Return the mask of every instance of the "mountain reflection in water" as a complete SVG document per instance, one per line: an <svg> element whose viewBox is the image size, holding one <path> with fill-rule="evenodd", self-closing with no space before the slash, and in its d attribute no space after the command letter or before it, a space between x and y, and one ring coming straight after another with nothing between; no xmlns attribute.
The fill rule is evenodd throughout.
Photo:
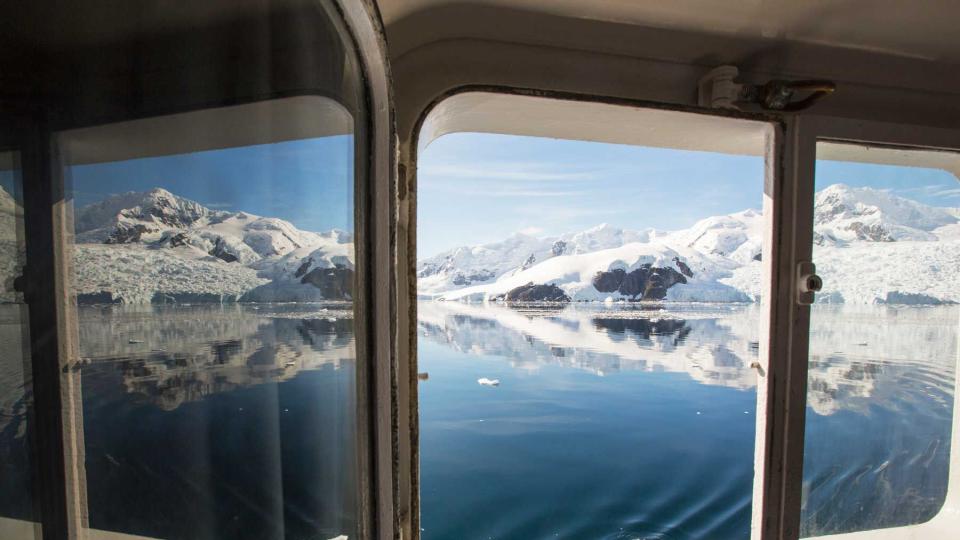
<svg viewBox="0 0 960 540"><path fill-rule="evenodd" d="M760 354L760 307L753 305L570 305L560 310L423 301L420 306L420 368L431 376L420 388L423 538L482 537L506 538L563 537L749 538L757 373L750 365ZM807 536L918 523L937 513L945 497L957 355L958 307L816 306L812 317L802 533ZM477 387L478 377L498 378L502 383L494 391ZM505 499L516 504L506 512Z"/></svg>
<svg viewBox="0 0 960 540"><path fill-rule="evenodd" d="M64 372L81 391L87 509L91 528L168 539L274 539L356 537L356 375L352 309L349 304L321 305L82 307L79 313L80 359ZM0 456L4 469L0 515L29 520L29 505L20 504L29 485L28 439L10 425L0 431Z"/></svg>
<svg viewBox="0 0 960 540"><path fill-rule="evenodd" d="M760 355L760 308L747 305L507 307L434 302L419 304L419 368L431 376L420 384L422 525L424 538L748 538L753 476L757 372L749 366ZM81 388L88 502L91 527L163 538L331 538L356 535L355 348L350 305L289 305L245 306L90 307L80 310L80 361L68 371ZM816 535L922 522L937 513L946 491L960 307L819 307L813 312L804 476L803 534ZM29 520L29 449L22 364L6 362L0 375L0 493L0 515ZM0 337L11 358L21 338L19 307L0 309ZM495 388L476 384L483 377L501 381Z"/></svg>

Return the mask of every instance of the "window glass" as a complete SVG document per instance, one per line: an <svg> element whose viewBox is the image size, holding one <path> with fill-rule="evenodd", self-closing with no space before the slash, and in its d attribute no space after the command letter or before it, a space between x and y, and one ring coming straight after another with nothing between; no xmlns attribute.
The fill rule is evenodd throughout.
<svg viewBox="0 0 960 540"><path fill-rule="evenodd" d="M29 351L28 312L22 292L22 276L25 258L22 187L18 152L4 150L0 155L0 537L16 539L34 537L33 521L40 520L34 512L31 479L32 464L31 421L33 402L31 387L32 377Z"/></svg>
<svg viewBox="0 0 960 540"><path fill-rule="evenodd" d="M960 163L951 154L878 149L821 142L817 151L813 260L824 283L811 312L810 343L803 486L802 536L813 536L910 525L928 521L939 513L947 493L950 462L960 315L960 207L960 184L953 174L937 166L945 160Z"/></svg>
<svg viewBox="0 0 960 540"><path fill-rule="evenodd" d="M355 538L358 530L357 375L354 329L354 234L355 140L351 113L330 99L313 97L215 110L155 121L62 133L58 139L69 160L63 169L73 202L72 291L76 298L77 350L69 376L82 393L67 419L82 419L85 511L90 528L156 538ZM111 161L95 161L96 156L132 154L160 128L173 137L181 125L202 131L211 142L233 135L222 131L218 119L245 114L280 131L285 123L303 123L304 99L315 114L305 117L323 127L323 136L257 144ZM128 135L123 143L107 144L117 129Z"/></svg>
<svg viewBox="0 0 960 540"><path fill-rule="evenodd" d="M757 136L741 147L747 155L480 133L447 134L427 146L418 162L418 260L419 370L428 374L419 384L422 538L750 538L758 377L750 364L759 358L764 218L763 125L755 125ZM556 102L552 125L564 130L560 112L578 105ZM729 135L720 125L717 136Z"/></svg>

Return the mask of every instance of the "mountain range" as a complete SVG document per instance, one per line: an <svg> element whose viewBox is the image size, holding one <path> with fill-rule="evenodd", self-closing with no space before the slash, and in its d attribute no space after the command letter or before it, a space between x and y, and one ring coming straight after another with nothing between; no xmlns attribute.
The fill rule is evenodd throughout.
<svg viewBox="0 0 960 540"><path fill-rule="evenodd" d="M288 221L246 213L213 210L159 188L146 192L130 192L112 196L76 211L75 219L75 285L80 303L166 303L238 301L275 302L351 300L354 265L352 234L339 230L318 233L300 230Z"/></svg>
<svg viewBox="0 0 960 540"><path fill-rule="evenodd" d="M421 298L474 301L505 300L556 301L606 301L663 300L705 302L754 302L760 300L763 218L759 210L747 210L733 214L702 219L686 230L673 231L621 229L605 224L577 233L540 238L518 233L498 243L459 247L418 262L418 290ZM960 209L934 207L880 190L836 184L819 191L815 196L814 259L825 285L817 300L822 303L857 303L934 304L960 302L960 285L955 278L960 268Z"/></svg>
<svg viewBox="0 0 960 540"><path fill-rule="evenodd" d="M158 188L149 191L118 194L75 211L74 285L81 303L145 303L349 301L352 295L354 264L353 235L340 229L320 233L301 230L286 220L212 209ZM445 300L612 301L655 300L702 302L757 302L761 295L763 215L755 209L702 219L689 228L677 231L621 229L607 224L551 238L517 234L496 243L460 247L420 261L417 266L419 296ZM815 194L814 259L825 285L817 300L821 303L896 304L935 304L960 302L960 209L935 207L879 190L835 184ZM12 280L22 259L23 245L16 233L20 209L12 197L0 187L0 249L5 253L1 267L4 301L15 301Z"/></svg>

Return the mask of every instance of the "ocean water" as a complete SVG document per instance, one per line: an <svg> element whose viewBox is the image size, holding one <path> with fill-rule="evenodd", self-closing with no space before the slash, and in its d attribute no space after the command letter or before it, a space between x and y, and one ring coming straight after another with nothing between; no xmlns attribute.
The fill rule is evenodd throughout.
<svg viewBox="0 0 960 540"><path fill-rule="evenodd" d="M429 372L429 381L420 383L422 538L749 539L753 477L757 373L749 366L759 355L760 310L755 306L671 306L649 309L625 306L572 306L562 309L519 309L446 303L420 303L420 371ZM803 537L924 522L937 514L946 494L960 310L955 307L816 307L813 313L804 477ZM499 386L478 385L480 377L499 380Z"/></svg>
<svg viewBox="0 0 960 540"><path fill-rule="evenodd" d="M489 538L748 539L751 515L757 374L749 365L759 354L759 309L754 306L571 306L559 308L420 303L419 370L430 375L420 384L422 537L428 540ZM79 336L83 361L67 374L81 389L90 527L168 539L325 539L356 536L357 495L355 349L349 306L334 305L95 307L81 309ZM896 307L816 307L813 316L803 511L805 536L922 522L936 514L946 493L960 307ZM28 438L23 364L12 361L20 332L18 313L11 310L0 312L0 333L5 347L0 424L0 516L30 519ZM495 386L477 384L483 378L499 381Z"/></svg>

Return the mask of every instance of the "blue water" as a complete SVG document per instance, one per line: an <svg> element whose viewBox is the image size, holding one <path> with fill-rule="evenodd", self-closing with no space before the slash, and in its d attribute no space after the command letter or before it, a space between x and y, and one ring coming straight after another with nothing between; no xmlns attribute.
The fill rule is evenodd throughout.
<svg viewBox="0 0 960 540"><path fill-rule="evenodd" d="M750 533L757 373L748 366L759 354L759 309L754 306L572 306L562 309L489 307L420 304L419 370L430 374L420 385L421 526L423 539L746 539ZM79 333L83 364L68 372L81 389L89 520L93 528L171 539L320 539L356 537L357 479L354 325L345 306L118 307L82 309ZM946 494L960 306L920 308L815 308L812 326L802 518L803 536L920 523L936 515ZM7 362L0 376L0 516L32 519L23 363ZM0 328L7 347L20 336L16 314L5 314ZM498 386L479 385L479 378L499 379Z"/></svg>
<svg viewBox="0 0 960 540"><path fill-rule="evenodd" d="M421 303L419 370L429 372L429 380L420 383L422 535L424 539L473 538L746 539L750 534L755 432L756 376L749 365L758 356L759 312L756 308L681 306L653 311L613 307L571 307L559 311ZM936 515L945 497L952 412L958 312L955 308L908 308L864 311L816 310L813 328L803 515L804 536L920 523ZM480 377L500 380L497 387L478 385ZM902 351L914 351L916 358L904 359Z"/></svg>
<svg viewBox="0 0 960 540"><path fill-rule="evenodd" d="M547 365L533 373L515 369L501 358L457 352L429 341L421 346L422 369L429 370L430 380L421 384L422 538L732 538L749 529L752 482L755 392L700 385L683 374L628 372L602 377L581 370ZM477 374L501 380L497 388L477 385Z"/></svg>

